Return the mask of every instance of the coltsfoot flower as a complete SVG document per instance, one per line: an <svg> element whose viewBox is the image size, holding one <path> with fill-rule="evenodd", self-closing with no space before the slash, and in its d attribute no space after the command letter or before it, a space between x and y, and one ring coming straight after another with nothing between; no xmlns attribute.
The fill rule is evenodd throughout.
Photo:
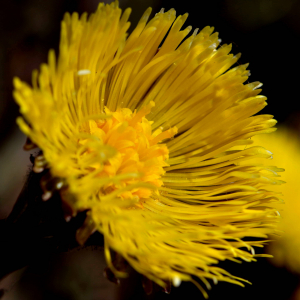
<svg viewBox="0 0 300 300"><path fill-rule="evenodd" d="M37 173L49 167L54 188L59 190L64 204L70 208L68 218L83 210L89 210L84 226L77 232L78 242L83 243L95 229L104 235L106 262L117 276L126 276L114 268L110 254L110 248L123 256L136 270L163 287L170 281L177 287L181 281L193 281L206 294L196 278L200 279L209 289L209 281L221 280L242 285L242 281L215 265L223 259L255 261L254 246L261 247L270 232L274 232L279 213L270 204L280 200L279 196L271 187L281 183L277 176L278 168L247 164L253 158L271 159L271 152L259 146L251 147L251 136L272 132L276 122L271 115L254 115L266 105L266 97L260 95L260 82L248 83L248 64L232 67L241 55L230 55L231 45L220 45L220 40L212 27L196 30L190 36L191 26L181 29L187 18L187 14L176 18L174 9L159 12L148 22L151 9L146 10L136 28L128 35L130 9L121 12L116 1L108 5L101 4L93 15L65 14L61 27L61 36L58 57L50 50L48 63L41 65L40 71L33 71L32 87L16 78L14 96L23 115L16 120L22 130L44 153L36 158L34 168ZM52 194L45 183L43 199L47 200ZM234 150L238 146L246 149Z"/></svg>
<svg viewBox="0 0 300 300"><path fill-rule="evenodd" d="M270 252L274 257L270 260L278 266L282 267L284 266L295 272L300 274L300 260L299 256L300 248L300 230L299 226L300 212L300 204L299 200L300 196L299 175L300 165L300 144L299 135L290 129L284 127L280 127L279 130L274 133L266 135L260 135L253 138L255 144L259 145L268 146L274 153L274 164L278 164L284 166L286 170L283 174L282 179L287 183L281 187L279 186L274 186L274 191L282 192L285 200L285 205L279 204L274 204L274 207L278 209L282 217L278 227L283 233L278 237L271 238L275 240L267 247ZM266 165L265 161L256 158L255 163Z"/></svg>

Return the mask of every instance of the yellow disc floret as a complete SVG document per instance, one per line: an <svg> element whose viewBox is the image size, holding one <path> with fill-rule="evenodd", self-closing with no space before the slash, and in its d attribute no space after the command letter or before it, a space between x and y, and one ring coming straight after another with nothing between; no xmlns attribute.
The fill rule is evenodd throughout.
<svg viewBox="0 0 300 300"><path fill-rule="evenodd" d="M105 106L105 114L109 117L105 120L97 121L89 120L89 133L98 138L105 144L110 146L117 150L117 154L108 159L103 166L102 170L96 175L100 178L113 178L120 175L125 175L129 173L135 173L140 174L141 178L129 178L117 184L111 182L103 186L99 192L99 196L106 195L119 189L138 182L143 182L151 184L159 188L162 184L161 176L165 173L163 167L168 166L167 162L169 151L165 144L158 144L161 140L173 137L177 131L176 127L163 132L159 129L152 133L151 122L146 119L145 115L149 113L155 102L151 102L150 104L143 108L138 112L133 112L129 109L125 108L119 109L115 112L112 112ZM122 198L129 198L136 197L139 199L145 199L151 195L151 190L148 188L140 188L139 187L122 192L119 196ZM80 144L84 144L86 140L80 140Z"/></svg>

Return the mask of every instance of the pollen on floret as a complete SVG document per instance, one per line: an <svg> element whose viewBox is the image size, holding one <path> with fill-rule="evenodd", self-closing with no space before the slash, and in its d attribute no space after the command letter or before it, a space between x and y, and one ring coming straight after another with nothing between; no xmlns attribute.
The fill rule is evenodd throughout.
<svg viewBox="0 0 300 300"><path fill-rule="evenodd" d="M181 284L181 280L178 276L174 276L176 277L173 277L172 282L175 287L179 287Z"/></svg>
<svg viewBox="0 0 300 300"><path fill-rule="evenodd" d="M87 69L81 69L83 70L79 70L77 73L78 76L82 75L86 75L91 74L91 71Z"/></svg>

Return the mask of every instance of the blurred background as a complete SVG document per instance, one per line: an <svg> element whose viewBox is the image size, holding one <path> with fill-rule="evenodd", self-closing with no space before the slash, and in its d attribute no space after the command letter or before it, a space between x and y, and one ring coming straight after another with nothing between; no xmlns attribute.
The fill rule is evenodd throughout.
<svg viewBox="0 0 300 300"><path fill-rule="evenodd" d="M250 63L251 76L249 81L260 81L264 84L262 93L268 97L268 105L262 113L273 114L280 124L288 127L299 133L300 129L299 75L300 57L297 52L300 41L300 0L217 0L213 1L127 0L120 0L121 8L131 7L133 11L131 16L132 28L134 28L143 12L150 6L157 12L163 7L167 10L174 7L178 15L188 12L189 16L186 25L202 28L208 25L215 27L223 43L233 43L232 53L243 53L238 64ZM12 77L17 76L30 84L32 70L38 68L41 63L47 61L48 49L53 48L57 51L60 29L60 22L65 11L93 12L98 4L99 0L11 0L1 1L0 20L0 197L0 220L7 217L25 181L29 168L29 153L22 150L25 138L16 125L15 120L18 114L18 108L12 97ZM86 249L81 251L57 255L40 264L31 267L14 286L11 293L4 295L3 299L172 299L181 299L187 296L191 299L202 299L201 293L191 284L183 284L169 295L158 292L151 296L145 296L134 280L129 281L119 287L105 281L102 275L104 265L103 252ZM209 294L211 299L219 299L224 296L233 299L300 299L298 290L299 276L283 268L274 268L267 259L260 259L258 263L240 265L225 263L227 270L252 282L252 286L248 285L242 288L220 282Z"/></svg>

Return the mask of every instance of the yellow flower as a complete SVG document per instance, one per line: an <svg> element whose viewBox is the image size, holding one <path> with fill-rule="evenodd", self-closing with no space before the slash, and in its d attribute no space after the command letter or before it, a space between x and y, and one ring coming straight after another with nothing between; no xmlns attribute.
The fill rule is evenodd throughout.
<svg viewBox="0 0 300 300"><path fill-rule="evenodd" d="M89 17L85 13L79 18L77 13L65 15L62 25L58 60L51 49L48 64L42 64L39 72L33 71L32 87L16 78L14 95L23 116L17 120L22 131L42 149L44 157L36 158L34 169L38 173L47 163L63 201L71 207L73 215L80 211L90 210L84 225L77 233L78 242L83 243L95 229L104 235L106 261L117 276L126 276L114 268L110 255L110 249L119 253L139 272L162 286L171 281L176 287L182 280L194 282L206 294L194 277L198 277L209 288L208 279L226 281L242 285L241 281L216 265L221 259L255 261L254 246L262 247L268 234L274 231L278 216L277 211L269 204L280 199L268 186L282 183L276 176L280 169L246 164L252 157L271 158L271 153L260 146L250 147L244 150L233 150L238 146L249 147L255 134L274 132L275 121L271 115L254 115L266 105L266 97L260 95L260 82L243 84L250 76L246 64L231 68L241 55L230 55L231 45L219 46L218 34L209 26L198 33L197 28L189 37L190 25L181 31L188 14L176 18L174 9L159 12L148 22L151 9L146 10L135 30L127 37L129 8L122 13L116 1L108 5L100 4L96 12ZM51 192L44 194L44 199L50 198Z"/></svg>
<svg viewBox="0 0 300 300"><path fill-rule="evenodd" d="M278 228L282 231L282 234L278 237L269 245L269 251L275 256L270 260L279 266L285 266L295 272L300 273L300 260L299 256L300 246L300 230L299 226L300 212L300 201L299 203L300 191L299 179L300 171L300 143L299 136L289 128L282 127L277 131L269 135L261 135L254 137L254 143L269 147L274 153L274 164L283 165L286 171L283 174L282 179L287 183L281 187L274 187L274 191L282 192L284 196L285 205L279 204L274 205L280 212L282 218ZM256 160L256 163L265 164L265 162L263 161Z"/></svg>

